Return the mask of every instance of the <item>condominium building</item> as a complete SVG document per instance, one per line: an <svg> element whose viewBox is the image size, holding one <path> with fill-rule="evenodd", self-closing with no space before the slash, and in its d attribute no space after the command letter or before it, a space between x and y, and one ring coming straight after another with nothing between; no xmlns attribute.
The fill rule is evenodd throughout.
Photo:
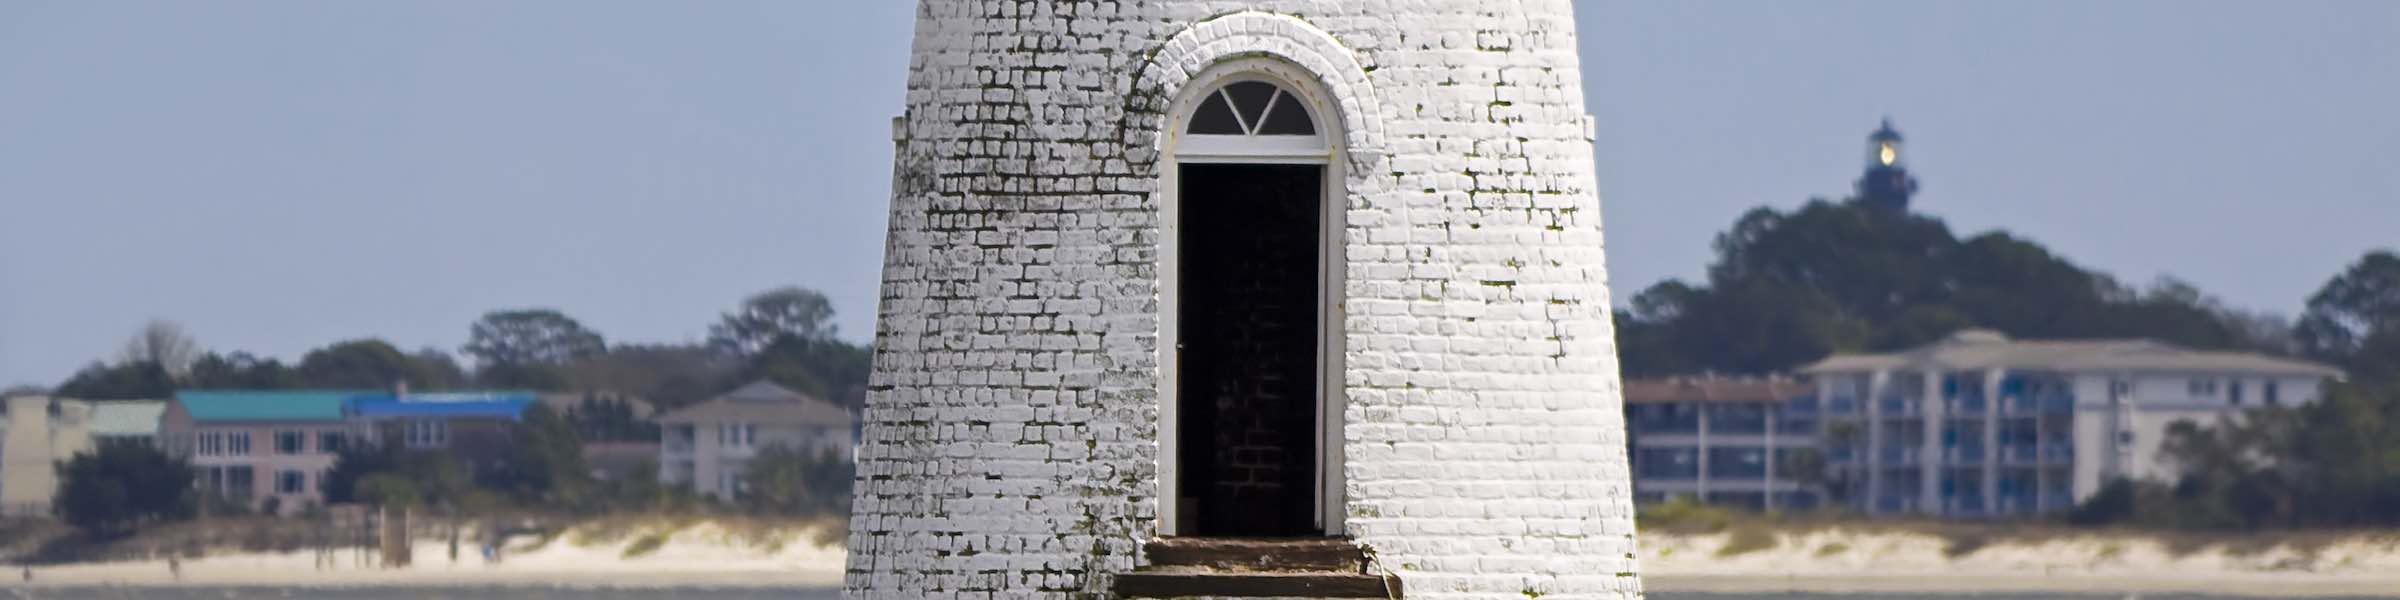
<svg viewBox="0 0 2400 600"><path fill-rule="evenodd" d="M2323 365L2250 353L2198 351L2149 340L2018 341L1987 330L1968 330L1919 348L1887 354L1837 354L1800 370L1813 378L1822 413L1820 435L1830 464L1825 485L1864 513L1977 517L2053 511L2072 507L2114 478L2172 480L2179 472L2159 451L2169 426L2181 420L2210 425L2257 407L2298 405L2317 400L2321 381L2341 373Z"/></svg>
<svg viewBox="0 0 2400 600"><path fill-rule="evenodd" d="M1815 507L1822 501L1822 490L1814 484L1823 462L1799 458L1819 451L1819 424L1814 386L1788 377L1735 378L1695 377L1689 378L1627 380L1623 388L1636 501L1645 505L1679 497L1758 510L1802 510Z"/></svg>

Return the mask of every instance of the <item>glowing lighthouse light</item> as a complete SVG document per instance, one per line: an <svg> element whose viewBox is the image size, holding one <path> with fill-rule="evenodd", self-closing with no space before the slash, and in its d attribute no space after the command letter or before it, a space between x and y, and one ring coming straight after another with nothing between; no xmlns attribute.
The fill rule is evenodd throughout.
<svg viewBox="0 0 2400 600"><path fill-rule="evenodd" d="M1895 161L1897 157L1897 152L1895 147L1888 142L1880 144L1879 157L1880 162L1884 165L1892 165Z"/></svg>

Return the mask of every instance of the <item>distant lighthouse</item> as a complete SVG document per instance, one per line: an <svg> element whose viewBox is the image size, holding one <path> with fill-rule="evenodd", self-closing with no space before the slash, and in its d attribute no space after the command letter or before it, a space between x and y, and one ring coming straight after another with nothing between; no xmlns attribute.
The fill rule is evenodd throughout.
<svg viewBox="0 0 2400 600"><path fill-rule="evenodd" d="M844 587L854 598L1084 598L1247 595L1439 598L1637 598L1634 522L1593 155L1571 3L1565 0L1177 1L1058 2L923 0L918 11L904 113L894 122L894 188Z"/></svg>
<svg viewBox="0 0 2400 600"><path fill-rule="evenodd" d="M1878 129L1868 136L1866 169L1856 184L1857 201L1865 206L1893 213L1904 213L1908 211L1911 197L1918 189L1917 182L1908 172L1901 156L1903 138L1887 117Z"/></svg>

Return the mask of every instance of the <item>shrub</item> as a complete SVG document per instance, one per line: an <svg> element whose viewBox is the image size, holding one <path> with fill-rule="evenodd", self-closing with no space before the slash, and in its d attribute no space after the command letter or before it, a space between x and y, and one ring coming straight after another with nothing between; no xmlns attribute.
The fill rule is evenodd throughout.
<svg viewBox="0 0 2400 600"><path fill-rule="evenodd" d="M670 536L672 532L657 532L638 538L624 550L622 556L626 558L634 558L644 556L655 552L663 547Z"/></svg>
<svg viewBox="0 0 2400 600"><path fill-rule="evenodd" d="M126 532L147 523L188 518L199 504L193 484L195 471L189 464L148 446L128 444L104 444L94 452L79 454L55 466L61 483L53 502L60 517L69 524L88 533L107 535Z"/></svg>
<svg viewBox="0 0 2400 600"><path fill-rule="evenodd" d="M1726 557L1771 549L1780 544L1777 536L1763 527L1751 525L1732 528L1725 543L1717 550L1716 556Z"/></svg>
<svg viewBox="0 0 2400 600"><path fill-rule="evenodd" d="M1642 527L1670 533L1713 533L1722 531L1731 523L1733 516L1730 510L1705 504L1689 496L1678 496L1667 501L1643 509L1637 513L1637 524Z"/></svg>

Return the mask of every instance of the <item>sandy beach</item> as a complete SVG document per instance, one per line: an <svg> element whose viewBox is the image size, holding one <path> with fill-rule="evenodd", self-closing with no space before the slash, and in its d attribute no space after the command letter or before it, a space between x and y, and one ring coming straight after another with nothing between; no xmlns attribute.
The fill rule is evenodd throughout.
<svg viewBox="0 0 2400 600"><path fill-rule="evenodd" d="M1885 593L2041 592L2122 594L2191 593L2281 598L2385 596L2400 593L2400 536L2363 534L2310 545L2270 544L2238 548L2207 545L2177 548L2152 539L2120 534L2066 535L2036 542L1998 541L1969 549L1939 536L1901 531L1826 530L1773 533L1773 544L1763 546L1755 535L1734 552L1727 549L1735 534L1645 534L1639 559L1646 589L1659 592L1756 593ZM454 562L444 541L420 541L411 568L386 569L364 564L356 551L339 551L327 559L312 553L231 553L181 561L180 577L161 559L36 567L33 587L133 586L390 587L488 586L721 587L830 588L841 583L843 549L817 544L815 531L799 529L764 536L739 534L706 522L666 531L656 528L604 535L573 531L545 543L525 537L514 541L501 562L486 562L470 544ZM642 537L665 535L654 551L634 551ZM24 586L12 571L0 588Z"/></svg>
<svg viewBox="0 0 2400 600"><path fill-rule="evenodd" d="M1837 530L1774 534L1773 546L1736 552L1723 551L1735 536L1726 533L1699 535L1644 534L1639 559L1646 588L1655 591L1742 593L1806 592L1825 593L2060 592L2099 593L2201 593L2269 597L2387 596L2400 593L2400 535L2360 535L2308 547L2282 544L2240 548L2217 545L2177 548L2154 539L2112 534L2071 535L2037 542L1999 541L1971 549L1956 548L1950 540L1931 535L1888 531L1865 532Z"/></svg>
<svg viewBox="0 0 2400 600"><path fill-rule="evenodd" d="M178 585L300 587L326 586L574 586L670 587L691 585L801 587L839 586L845 556L840 546L817 546L810 530L780 532L765 540L749 539L707 523L673 531L655 550L627 555L641 536L627 535L603 541L583 539L573 531L536 548L534 539L514 540L499 562L487 562L473 545L462 545L458 559L451 560L447 542L427 540L417 542L411 567L387 569L373 566L355 551L344 550L322 557L313 552L273 553L235 553L180 560L180 575L164 559L35 566L32 586L159 586ZM12 568L0 587L27 585Z"/></svg>

